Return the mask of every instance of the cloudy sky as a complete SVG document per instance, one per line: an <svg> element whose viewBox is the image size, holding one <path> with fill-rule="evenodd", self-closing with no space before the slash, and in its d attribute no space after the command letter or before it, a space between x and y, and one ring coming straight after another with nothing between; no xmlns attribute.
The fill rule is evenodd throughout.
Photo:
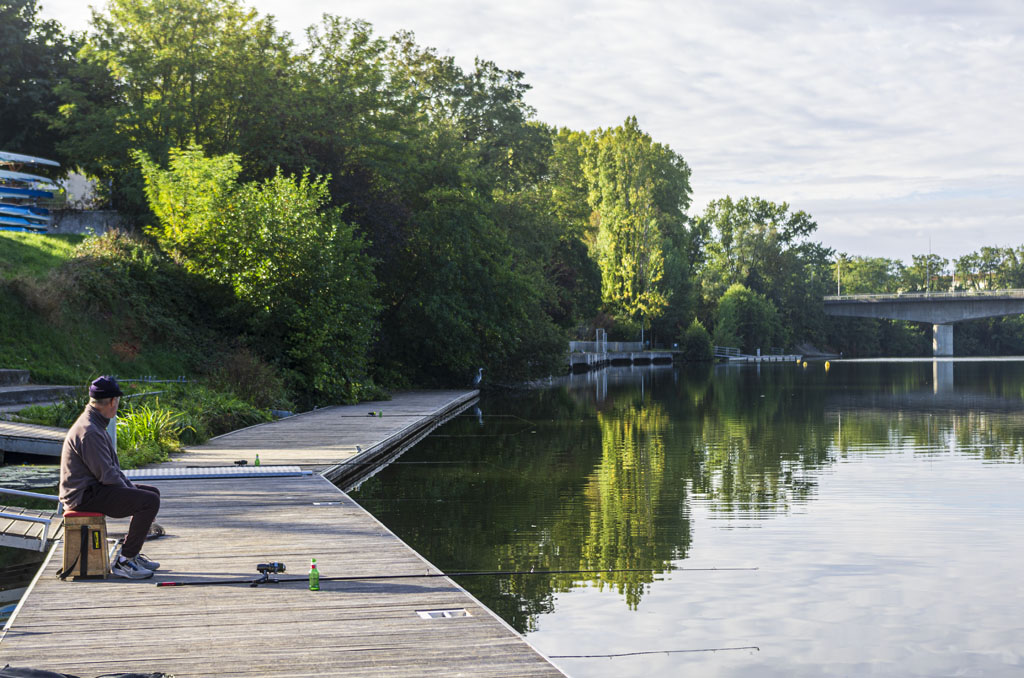
<svg viewBox="0 0 1024 678"><path fill-rule="evenodd" d="M526 100L546 123L586 130L617 125L635 114L644 129L685 157L693 171L693 214L699 214L710 199L756 195L811 213L819 225L817 239L847 254L905 258L930 251L952 259L984 245L1017 246L1024 244L1024 6L1017 0L860 0L856 2L722 0L514 0L354 0L342 3L319 0L249 0L246 4L276 17L280 27L297 37L324 12L367 19L382 36L406 28L423 44L470 66L475 55L523 72L533 88ZM41 0L44 13L77 30L87 27L88 11L81 0Z"/></svg>

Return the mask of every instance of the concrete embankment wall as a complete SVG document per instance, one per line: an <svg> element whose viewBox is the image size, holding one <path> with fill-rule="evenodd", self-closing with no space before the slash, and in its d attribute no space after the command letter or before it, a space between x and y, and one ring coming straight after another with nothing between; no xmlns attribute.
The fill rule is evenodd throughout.
<svg viewBox="0 0 1024 678"><path fill-rule="evenodd" d="M111 210L59 210L52 213L51 223L48 232L58 234L79 234L84 235L93 234L100 235L110 230L130 228L129 221L117 211Z"/></svg>

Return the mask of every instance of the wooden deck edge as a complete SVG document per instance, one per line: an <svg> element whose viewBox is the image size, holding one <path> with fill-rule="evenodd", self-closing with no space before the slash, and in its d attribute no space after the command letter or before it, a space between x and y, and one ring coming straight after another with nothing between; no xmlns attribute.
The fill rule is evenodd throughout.
<svg viewBox="0 0 1024 678"><path fill-rule="evenodd" d="M445 575L444 580L450 584L486 612L513 636L522 642L554 669L567 678L570 677L546 655L537 648L521 633L514 628L499 615L484 604L450 577ZM354 506L364 513L369 519L377 524L380 530L386 532L390 535L424 563L429 569L443 573L443 571L432 563L418 551L408 544L358 502L353 502ZM451 413L444 421L449 420L466 409L478 399L478 392L475 392L468 401L463 403L458 412ZM338 489L347 496L349 491ZM449 406L446 410L450 412L453 408ZM381 467L376 467L378 471Z"/></svg>
<svg viewBox="0 0 1024 678"><path fill-rule="evenodd" d="M378 472L385 466L417 443L438 427L459 415L479 399L479 391L475 390L463 394L430 416L420 419L351 458L320 470L320 474L347 493Z"/></svg>
<svg viewBox="0 0 1024 678"><path fill-rule="evenodd" d="M40 456L57 457L61 455L63 440L48 438L37 438L25 436L17 436L0 434L0 451Z"/></svg>
<svg viewBox="0 0 1024 678"><path fill-rule="evenodd" d="M0 632L0 643L1 645L9 630L13 625L19 612L27 601L34 588L48 566L56 550L61 544L60 539L54 539L45 558L18 603Z"/></svg>

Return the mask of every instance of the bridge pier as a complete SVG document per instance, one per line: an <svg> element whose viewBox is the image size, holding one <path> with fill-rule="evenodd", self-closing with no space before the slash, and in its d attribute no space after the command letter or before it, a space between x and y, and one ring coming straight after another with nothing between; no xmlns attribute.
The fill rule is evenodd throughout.
<svg viewBox="0 0 1024 678"><path fill-rule="evenodd" d="M933 324L933 356L953 356L953 324Z"/></svg>

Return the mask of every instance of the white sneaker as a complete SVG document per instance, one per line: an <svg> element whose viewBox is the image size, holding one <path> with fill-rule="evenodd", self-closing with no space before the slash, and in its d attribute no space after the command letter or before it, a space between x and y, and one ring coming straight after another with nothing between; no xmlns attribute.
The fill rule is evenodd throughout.
<svg viewBox="0 0 1024 678"><path fill-rule="evenodd" d="M137 564L148 570L153 571L159 569L160 563L150 559L140 552L134 559Z"/></svg>
<svg viewBox="0 0 1024 678"><path fill-rule="evenodd" d="M145 579L153 576L153 571L146 568L136 562L136 558L116 562L111 570L113 575L120 577L131 579Z"/></svg>

